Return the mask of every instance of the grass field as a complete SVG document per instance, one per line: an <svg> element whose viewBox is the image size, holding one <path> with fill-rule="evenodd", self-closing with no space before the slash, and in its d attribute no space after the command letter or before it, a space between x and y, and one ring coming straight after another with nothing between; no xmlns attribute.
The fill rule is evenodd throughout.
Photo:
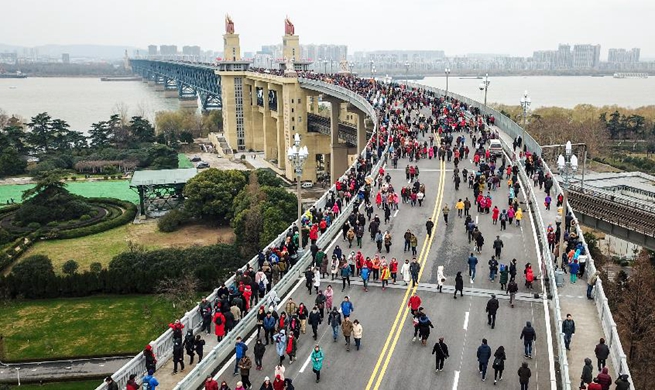
<svg viewBox="0 0 655 390"><path fill-rule="evenodd" d="M192 168L196 167L194 165L185 154L179 152L178 157L178 168Z"/></svg>
<svg viewBox="0 0 655 390"><path fill-rule="evenodd" d="M46 383L42 385L36 384L22 384L20 387L16 386L10 386L10 389L14 390L35 390L39 389L48 390L87 390L94 389L101 384L104 378L99 378L95 380L91 380L68 382L58 382Z"/></svg>
<svg viewBox="0 0 655 390"><path fill-rule="evenodd" d="M67 182L67 189L72 193L87 197L109 197L116 198L137 204L139 199L137 193L129 188L129 182L125 180L109 180L107 181L101 180L99 181ZM0 203L5 204L7 200L13 198L15 202L20 202L23 191L33 188L34 184L26 184L24 185L0 185Z"/></svg>
<svg viewBox="0 0 655 390"><path fill-rule="evenodd" d="M224 242L233 242L234 236L230 228L214 228L201 225L187 225L172 233L163 233L158 231L156 223L149 222L141 224L129 224L101 233L89 236L65 240L42 241L35 244L24 254L23 258L37 254L47 255L52 261L56 272L61 273L62 264L71 259L77 261L80 266L79 271L89 270L89 265L94 262L100 262L104 266L108 265L113 257L127 250L129 242L141 245L148 249L155 249L173 247L188 247L194 245L208 245L217 243L220 238Z"/></svg>
<svg viewBox="0 0 655 390"><path fill-rule="evenodd" d="M139 351L149 342L160 335L166 325L177 315L171 304L160 300L155 296L95 296L95 297L24 301L0 305L0 317L3 323L4 349L5 360L26 360L59 358L75 356L107 355L116 354L133 354Z"/></svg>

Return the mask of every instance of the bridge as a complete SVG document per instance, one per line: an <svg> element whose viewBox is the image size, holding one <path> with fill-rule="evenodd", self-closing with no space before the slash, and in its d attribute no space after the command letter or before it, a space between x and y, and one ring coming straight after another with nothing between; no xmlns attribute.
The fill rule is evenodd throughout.
<svg viewBox="0 0 655 390"><path fill-rule="evenodd" d="M413 256L401 249L403 233L409 230L418 236L417 260L422 266L418 286L391 285L385 292L374 281L366 292L357 280L342 293L339 281L321 281L322 290L329 282L335 287L334 302L336 306L347 294L355 305L354 315L365 327L361 350L346 352L342 337L332 343L332 330L324 324L319 327L317 340L325 354L321 384L314 384L309 357L314 345L310 330L298 340L297 362L286 366L286 376L292 378L297 387L386 389L425 387L448 389L479 388L480 380L475 357L481 338L487 338L493 351L502 344L507 354L505 378L496 387L516 388L515 372L523 360L527 360L533 372L531 388L574 389L585 357L593 355L593 347L601 336L607 340L612 352L608 364L613 374L630 373L600 279L597 283L593 300L586 299L584 283L555 286L554 258L547 246L546 226L555 222L557 211L543 209L543 193L532 187L523 167L519 164L519 178L523 184L519 198L526 213L520 226L511 226L501 232L486 213L470 212L488 241L479 255L478 277L473 281L465 277L463 296L453 299L455 273L462 272L466 276L466 262L472 247L453 208L458 199L473 196L464 183L457 191L451 179L453 163L434 158L411 163L420 167L420 181L427 186L423 207L401 204L384 227L394 237L391 252L380 254L402 260ZM382 83L347 76L305 74L301 64L285 63L286 72L278 75L242 70L227 71L232 66L241 66L232 35L226 38L226 53L235 53L233 61L215 65L221 92L227 138L239 148L259 144L268 156L283 162L292 132L298 132L313 154L329 143L333 181L349 169L361 169L359 161L348 164L350 150L341 140L357 145L356 156L373 161L370 174L375 181L381 167L391 174L391 183L396 190L408 185L403 167L410 162L401 158L398 169L392 168L388 156L391 136L385 128L387 115L417 94L427 98L422 114L449 107L470 115L474 108L497 119L492 129L502 142L507 162L516 159L510 144L523 130L507 117L466 97L414 84L386 86ZM170 329L151 343L158 359L156 376L164 389L197 389L209 374L233 387L234 347L236 336L242 336L253 350L256 314L253 309L219 344L212 335L203 336L207 343L205 358L181 375L171 376L172 333ZM516 258L520 272L528 262L533 264L537 278L533 290L521 286L513 308L496 281L489 280L486 263L493 252L490 245L497 234L505 243L500 262ZM406 301L412 293L419 294L435 328L429 342L443 336L451 354L443 371L435 372L431 349L412 341L413 328ZM264 298L266 305L281 296L277 309L282 311L288 298L311 305L315 299L303 286L302 273L313 260L307 252ZM316 243L330 254L337 244L348 250L340 229L354 209L354 202L346 203L338 217ZM308 119L315 112L319 97L331 104L330 134L311 133ZM538 334L532 359L523 359L523 342L518 338L526 321L531 321ZM564 314L570 312L583 332L577 333L570 352L565 349L561 325ZM265 375L273 378L273 368L278 360L274 347L269 346L264 356L264 371L251 371L251 382L258 387ZM142 375L146 367L142 353L113 375L122 387L130 374ZM492 293L497 295L501 305L496 330L488 327L485 307ZM199 330L201 320L196 306L180 320L188 329ZM492 192L494 204L501 206L508 195L504 185ZM367 236L359 250L370 257L379 251ZM347 130L341 126L343 110L356 117L356 125ZM540 155L540 146L527 134L525 141L528 150ZM333 185L314 206L324 209L329 194L338 192ZM435 224L433 235L426 236L424 222L430 217ZM368 140L364 124L365 115L373 122L372 136ZM440 266L445 276L443 292L437 292ZM314 117L314 126L328 132L325 120ZM140 61L137 69L161 65L154 61ZM472 161L463 159L458 168L476 169ZM441 211L446 204L452 209L447 224ZM166 66L194 69L197 65L177 63ZM284 232L268 246L278 245L286 237ZM356 130L356 140L339 134ZM593 259L589 258L588 272L595 272ZM285 43L294 41L293 32L285 35ZM427 143L430 132L417 140ZM257 257L247 264L257 268ZM486 381L494 380L492 367ZM156 76L174 78L172 72ZM216 291L207 297L212 302L216 297ZM380 96L390 99L381 104ZM419 111L411 109L413 119ZM561 192L557 182L553 191ZM381 159L376 159L379 146ZM226 284L234 283L234 276ZM543 168L552 175L547 165Z"/></svg>

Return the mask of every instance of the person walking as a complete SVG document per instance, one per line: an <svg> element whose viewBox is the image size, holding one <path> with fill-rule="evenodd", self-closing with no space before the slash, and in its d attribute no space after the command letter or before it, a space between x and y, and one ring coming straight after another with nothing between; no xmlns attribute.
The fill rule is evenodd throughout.
<svg viewBox="0 0 655 390"><path fill-rule="evenodd" d="M504 264L500 264L500 272L499 281L501 290L506 291L507 289L507 285L509 277L508 267Z"/></svg>
<svg viewBox="0 0 655 390"><path fill-rule="evenodd" d="M461 274L461 271L458 271L455 278L455 284L454 299L457 299L456 295L459 290L460 294L461 298L463 295L463 278Z"/></svg>
<svg viewBox="0 0 655 390"><path fill-rule="evenodd" d="M445 282L446 281L443 269L445 267L441 265L437 267L437 285L440 293L442 293L442 289Z"/></svg>
<svg viewBox="0 0 655 390"><path fill-rule="evenodd" d="M115 382L111 376L109 376L105 378L105 382L107 385L107 390L119 390L118 384Z"/></svg>
<svg viewBox="0 0 655 390"><path fill-rule="evenodd" d="M593 364L591 359L589 358L585 358L584 363L585 361L585 364L582 370L580 387L581 389L585 387L585 385L589 385L592 382L593 378Z"/></svg>
<svg viewBox="0 0 655 390"><path fill-rule="evenodd" d="M260 388L260 390L274 390L274 389L269 377L267 376L266 376ZM239 383L237 383L237 388L239 387Z"/></svg>
<svg viewBox="0 0 655 390"><path fill-rule="evenodd" d="M239 361L238 367L240 368L241 381L244 387L250 388L252 385L249 379L250 370L252 367L252 362L250 358L245 354Z"/></svg>
<svg viewBox="0 0 655 390"><path fill-rule="evenodd" d="M308 322L311 326L312 328L313 336L314 340L317 340L318 325L319 326L321 322L321 320L320 313L317 306L314 306L308 317Z"/></svg>
<svg viewBox="0 0 655 390"><path fill-rule="evenodd" d="M349 317L344 317L343 321L341 325L342 330L345 340L346 349L349 353L350 349L350 339L352 335L353 329L353 324L350 320Z"/></svg>
<svg viewBox="0 0 655 390"><path fill-rule="evenodd" d="M522 331L520 337L524 341L525 357L532 358L532 352L533 342L536 341L536 332L532 326L530 321L527 321L525 326Z"/></svg>
<svg viewBox="0 0 655 390"><path fill-rule="evenodd" d="M572 314L567 314L565 319L562 323L562 332L564 335L565 346L567 350L570 350L570 345L572 337L575 333L575 323L572 318Z"/></svg>
<svg viewBox="0 0 655 390"><path fill-rule="evenodd" d="M434 227L434 222L430 219L432 218L428 218L427 223L426 221L426 226L427 236L430 237L431 237L432 231Z"/></svg>
<svg viewBox="0 0 655 390"><path fill-rule="evenodd" d="M523 362L517 373L519 377L520 389L523 390L528 390L529 381L531 376L531 371L529 367L527 362Z"/></svg>
<svg viewBox="0 0 655 390"><path fill-rule="evenodd" d="M403 277L404 284L406 287L411 280L411 276L409 260L407 258L402 266L400 271Z"/></svg>
<svg viewBox="0 0 655 390"><path fill-rule="evenodd" d="M612 379L608 372L608 368L607 367L603 367L602 371L598 374L596 378L601 386L602 390L609 390L612 383Z"/></svg>
<svg viewBox="0 0 655 390"><path fill-rule="evenodd" d="M623 375L619 375L619 376L615 382L616 385L615 390L629 390L630 388L630 383L628 379L630 375L626 374L621 374Z"/></svg>
<svg viewBox="0 0 655 390"><path fill-rule="evenodd" d="M183 372L185 368L183 354L184 350L181 339L174 339L173 352L173 357L174 369L172 373L173 375L177 374L178 370L178 363L181 367L180 371Z"/></svg>
<svg viewBox="0 0 655 390"><path fill-rule="evenodd" d="M449 208L447 204L443 207L442 212L444 221L447 226L448 224L448 217L450 209Z"/></svg>
<svg viewBox="0 0 655 390"><path fill-rule="evenodd" d="M341 315L335 306L329 314L328 317L328 324L332 327L333 333L333 341L336 342L338 337L338 333L339 327L340 327L342 322L341 317Z"/></svg>
<svg viewBox="0 0 655 390"><path fill-rule="evenodd" d="M503 346L499 346L497 350L495 351L494 356L494 360L492 364L492 368L494 369L494 386L498 380L502 381L502 377L504 369L504 363L506 359L506 354Z"/></svg>
<svg viewBox="0 0 655 390"><path fill-rule="evenodd" d="M149 369L147 375L145 375L142 379L142 389L145 390L156 390L156 388L159 384L158 380L154 377L154 371L153 369Z"/></svg>
<svg viewBox="0 0 655 390"><path fill-rule="evenodd" d="M442 336L437 343L433 346L432 354L435 355L436 361L436 367L435 372L443 371L444 362L449 356L448 348L444 341Z"/></svg>
<svg viewBox="0 0 655 390"><path fill-rule="evenodd" d="M422 345L425 346L427 345L427 341L429 337L430 333L430 328L434 328L434 327L429 318L425 313L421 313L418 319L419 336L421 340Z"/></svg>
<svg viewBox="0 0 655 390"><path fill-rule="evenodd" d="M495 257L498 259L500 259L502 249L504 246L503 242L498 235L496 238L496 240L494 240L493 247L495 251Z"/></svg>
<svg viewBox="0 0 655 390"><path fill-rule="evenodd" d="M352 268L346 263L344 263L340 270L340 272L342 280L342 292L346 289L346 283L350 289L350 277L352 273Z"/></svg>
<svg viewBox="0 0 655 390"><path fill-rule="evenodd" d="M518 291L518 285L515 280L511 278L507 286L507 288L506 292L509 293L510 297L510 305L513 309L514 305L514 302L516 294Z"/></svg>
<svg viewBox="0 0 655 390"><path fill-rule="evenodd" d="M361 341L363 334L363 328L359 321L356 318L354 322L353 320L353 337L355 342L356 350L360 350L361 345Z"/></svg>
<svg viewBox="0 0 655 390"><path fill-rule="evenodd" d="M407 306L411 308L410 309L412 316L416 316L416 314L418 311L421 305L422 301L419 295L416 294L416 292L413 292L410 298L409 298Z"/></svg>
<svg viewBox="0 0 655 390"><path fill-rule="evenodd" d="M261 339L257 339L254 349L255 362L256 370L262 370L262 364L263 358L266 348L262 342Z"/></svg>
<svg viewBox="0 0 655 390"><path fill-rule="evenodd" d="M312 295L313 282L314 276L315 275L313 269L312 271L312 267L308 267L304 274L306 280L305 284L308 289L309 295Z"/></svg>
<svg viewBox="0 0 655 390"><path fill-rule="evenodd" d="M320 374L323 364L324 356L323 352L318 344L316 344L313 351L311 355L311 359L313 367L313 371L316 375L316 383L320 383Z"/></svg>
<svg viewBox="0 0 655 390"><path fill-rule="evenodd" d="M487 315L488 319L488 326L489 324L493 330L495 328L495 324L497 311L499 307L499 302L496 297L495 294L492 294L491 297L487 303L486 310Z"/></svg>
<svg viewBox="0 0 655 390"><path fill-rule="evenodd" d="M492 256L490 260L488 261L489 269L489 280L493 282L498 272L498 266L499 264L495 257L496 256Z"/></svg>
<svg viewBox="0 0 655 390"><path fill-rule="evenodd" d="M605 343L605 339L600 337L599 343L595 348L595 354L597 359L598 367L598 371L601 371L606 365L606 360L610 353L609 347Z"/></svg>
<svg viewBox="0 0 655 390"><path fill-rule="evenodd" d="M413 257L414 256L418 255L417 254L418 239L416 235L414 234L413 233L410 239L410 243Z"/></svg>
<svg viewBox="0 0 655 390"><path fill-rule="evenodd" d="M482 378L482 381L485 381L486 377L487 367L488 369L488 363L492 355L491 347L487 343L487 338L482 338L482 344L478 347L477 352L477 359L479 364L478 368Z"/></svg>
<svg viewBox="0 0 655 390"><path fill-rule="evenodd" d="M468 262L469 270L469 274L471 283L473 283L475 278L476 272L476 267L478 263L478 259L474 255L472 251L467 261Z"/></svg>
<svg viewBox="0 0 655 390"><path fill-rule="evenodd" d="M362 280L365 292L368 292L368 283L369 279L370 271L366 263L363 263L361 271L360 276Z"/></svg>
<svg viewBox="0 0 655 390"><path fill-rule="evenodd" d="M412 262L410 265L410 270L412 281L412 287L416 286L420 283L418 281L420 269L421 267L416 258L413 258Z"/></svg>
<svg viewBox="0 0 655 390"><path fill-rule="evenodd" d="M282 329L275 335L275 345L277 354L279 357L279 365L283 365L282 364L285 358L286 346L286 342L287 338L286 337L285 331L286 330Z"/></svg>
<svg viewBox="0 0 655 390"><path fill-rule="evenodd" d="M246 350L247 352L248 348L247 344L243 342L241 337L240 336L236 338L235 347L235 363L234 376L238 375L239 369L240 360L246 355Z"/></svg>
<svg viewBox="0 0 655 390"><path fill-rule="evenodd" d="M287 339L287 341L286 352L289 357L289 364L293 364L294 361L296 356L297 350L297 340L293 332L289 332Z"/></svg>
<svg viewBox="0 0 655 390"><path fill-rule="evenodd" d="M274 317L272 317L272 312L268 311L265 318L263 320L264 336L265 340L265 344L268 345L270 340L271 343L273 343L273 337L275 329L275 324L276 322Z"/></svg>

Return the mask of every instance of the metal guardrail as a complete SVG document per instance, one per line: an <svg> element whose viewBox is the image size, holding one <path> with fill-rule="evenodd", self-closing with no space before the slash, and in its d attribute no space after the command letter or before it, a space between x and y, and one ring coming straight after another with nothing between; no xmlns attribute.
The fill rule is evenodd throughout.
<svg viewBox="0 0 655 390"><path fill-rule="evenodd" d="M219 364L226 360L234 351L234 346L237 336L245 336L254 329L256 322L256 312L251 310L232 331L203 358L202 362L198 363L173 389L178 390L195 389L201 386L207 375L212 374ZM314 80L307 84L307 79L299 79L303 87L311 83L312 89L337 96L356 105L374 119L374 134L377 130L378 121L376 110L362 97L342 87ZM286 274L272 289L277 297L282 298L298 281L301 274L311 262L311 254L307 251L290 272ZM320 247L325 247L337 235L341 233L341 227L349 215L355 203L351 201L325 232L319 238L316 244ZM385 160L381 158L373 168L371 174L375 177ZM330 190L336 192L336 187L332 186L315 205L323 204ZM270 302L272 294L268 293L264 298L265 302ZM357 161L350 168L356 168ZM364 149L360 154L365 155L366 151ZM276 240L272 244L280 241Z"/></svg>
<svg viewBox="0 0 655 390"><path fill-rule="evenodd" d="M618 194L607 190L590 187L589 186L583 187L577 183L569 185L569 193L576 191L581 193L593 195L594 197L603 199L628 206L634 209L642 210L653 215L650 217L655 220L655 208L652 204L647 202L634 200L634 199L622 194Z"/></svg>

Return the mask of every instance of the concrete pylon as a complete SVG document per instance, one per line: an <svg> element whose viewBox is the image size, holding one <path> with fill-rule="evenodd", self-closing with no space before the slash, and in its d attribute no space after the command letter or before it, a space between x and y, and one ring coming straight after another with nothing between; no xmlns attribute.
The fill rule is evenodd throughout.
<svg viewBox="0 0 655 390"><path fill-rule="evenodd" d="M348 168L348 149L347 145L339 142L339 124L341 108L341 100L330 98L326 99L324 95L324 100L328 101L331 105L330 121L331 131L330 137L331 141L330 172L331 180L334 181L343 175Z"/></svg>

